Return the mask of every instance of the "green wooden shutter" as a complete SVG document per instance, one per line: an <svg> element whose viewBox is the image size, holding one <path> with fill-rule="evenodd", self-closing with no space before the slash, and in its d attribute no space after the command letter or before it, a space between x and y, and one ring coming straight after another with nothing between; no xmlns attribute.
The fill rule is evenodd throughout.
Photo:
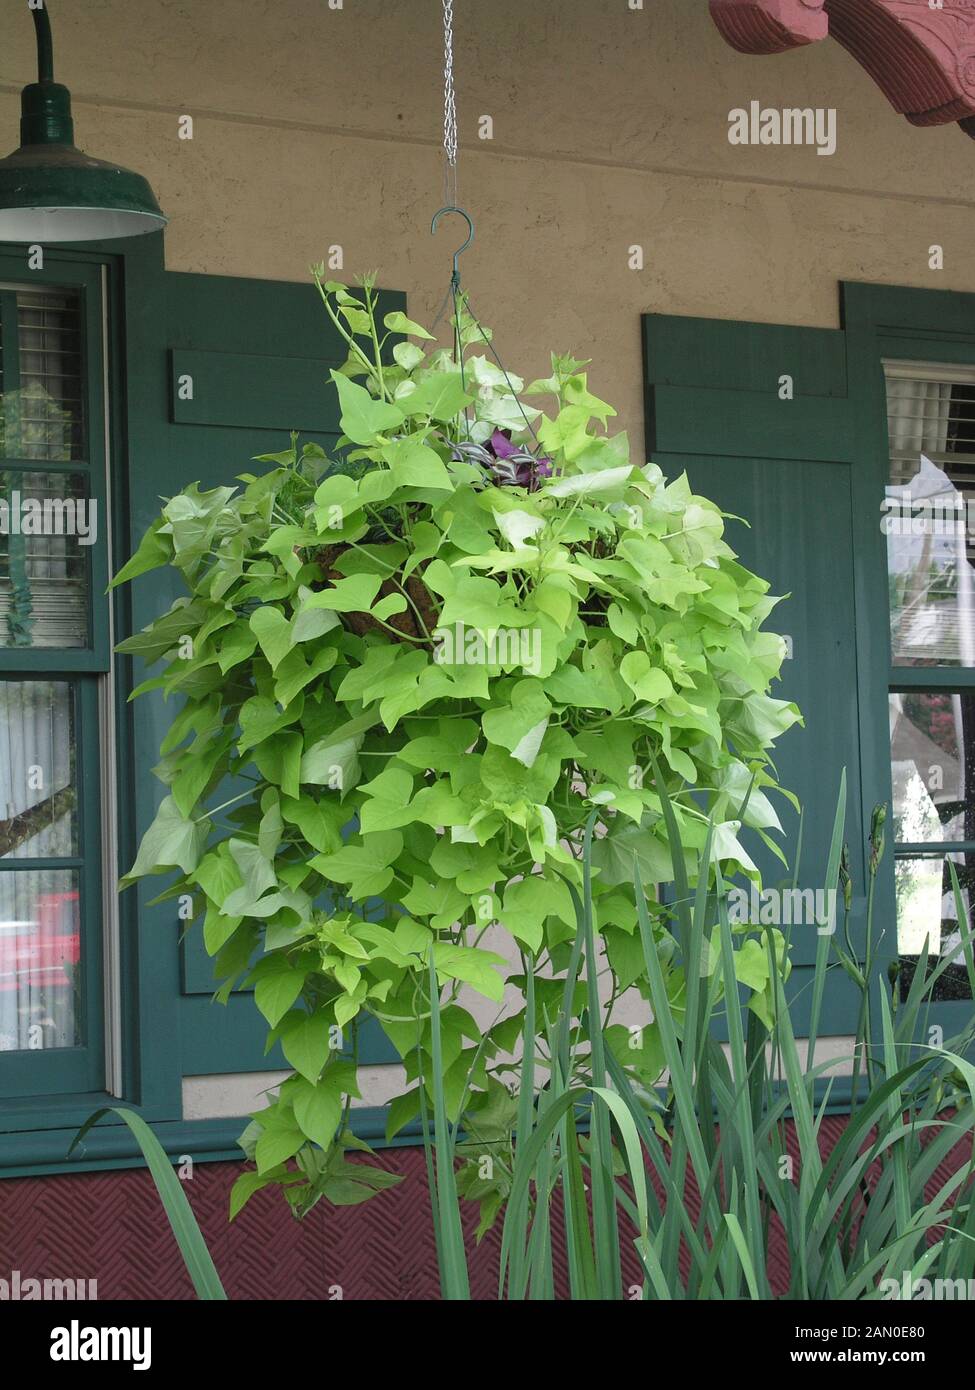
<svg viewBox="0 0 975 1390"><path fill-rule="evenodd" d="M129 457L130 516L133 545L158 512L159 500L196 481L203 489L232 483L238 474L252 470L253 456L287 449L291 429L328 449L340 435L336 397L328 379L329 369L345 362L345 346L325 312L314 285L168 272L156 277L132 330L140 351L129 354L130 389L137 397L137 437ZM266 1026L248 993L236 993L225 1007L210 1001L216 982L196 924L180 943L178 1027L182 1076L288 1068L278 1047L264 1057ZM151 786L147 771L157 761L159 744L172 714L154 695L137 701L134 712L136 814L140 833L151 818L164 789ZM132 587L132 630L139 630L180 593L177 575L160 571ZM143 896L139 922L144 928L169 934L176 946L172 903L151 908ZM387 1041L378 1028L360 1040L360 1061L367 1062L394 1060ZM382 312L406 307L404 294L385 290L381 296Z"/></svg>
<svg viewBox="0 0 975 1390"><path fill-rule="evenodd" d="M792 650L775 695L796 701L805 715L806 727L793 729L777 744L776 763L781 784L795 792L805 808L799 886L821 888L842 767L847 767L849 839L855 888L853 939L859 950L864 930L864 856L858 827L862 824L854 568L853 449L844 334L840 331L650 315L644 318L648 451L669 477L686 471L692 487L747 523L727 522L727 538L746 565L771 582L773 594L787 595L768 624L791 639ZM809 985L817 943L815 928L797 927L792 930L797 1033L805 1025L811 997ZM844 974L830 976L820 1033L836 1035L854 1031L856 998ZM781 883L784 871L773 855L755 855L768 885ZM784 801L779 809L789 848L794 851L798 818ZM784 377L791 378L793 399L780 399Z"/></svg>

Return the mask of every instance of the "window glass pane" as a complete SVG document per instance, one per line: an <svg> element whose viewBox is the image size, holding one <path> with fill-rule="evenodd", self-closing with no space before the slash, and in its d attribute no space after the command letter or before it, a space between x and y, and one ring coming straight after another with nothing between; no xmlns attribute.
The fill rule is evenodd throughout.
<svg viewBox="0 0 975 1390"><path fill-rule="evenodd" d="M0 859L67 858L79 853L77 806L75 706L72 687L62 682L31 681L27 682L0 682Z"/></svg>
<svg viewBox="0 0 975 1390"><path fill-rule="evenodd" d="M81 297L77 290L0 288L5 309L0 326L0 457L58 461L82 460L85 456Z"/></svg>
<svg viewBox="0 0 975 1390"><path fill-rule="evenodd" d="M929 954L943 956L950 953L963 966L959 924L948 865L949 858L954 862L964 906L971 919L975 886L975 855L959 851L946 856L914 857L899 857L894 861L897 905L898 949L900 954L910 956L920 954L927 936Z"/></svg>
<svg viewBox="0 0 975 1390"><path fill-rule="evenodd" d="M87 482L82 474L0 471L0 647L49 648L82 648L89 645L88 599L89 549L97 540L98 515L95 501L87 497Z"/></svg>
<svg viewBox="0 0 975 1390"><path fill-rule="evenodd" d="M0 872L0 1052L73 1047L80 1043L80 928L78 876L75 870L40 870Z"/></svg>
<svg viewBox="0 0 975 1390"><path fill-rule="evenodd" d="M975 381L938 380L887 375L887 391L890 468L883 523L887 541L892 657L894 666L975 666Z"/></svg>
<svg viewBox="0 0 975 1390"><path fill-rule="evenodd" d="M975 840L975 803L971 792L975 784L975 692L901 692L889 696L894 823L893 830L895 841L904 843L941 842Z"/></svg>

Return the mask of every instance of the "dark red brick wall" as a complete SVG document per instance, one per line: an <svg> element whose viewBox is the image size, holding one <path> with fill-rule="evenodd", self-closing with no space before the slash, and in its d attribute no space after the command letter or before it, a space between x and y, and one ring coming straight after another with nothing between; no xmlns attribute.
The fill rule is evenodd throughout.
<svg viewBox="0 0 975 1390"><path fill-rule="evenodd" d="M278 1190L259 1192L232 1225L227 1220L229 1192L241 1165L230 1163L196 1164L193 1179L183 1184L231 1299L328 1299L337 1285L346 1299L417 1300L438 1298L438 1280L424 1158L420 1148L383 1150L376 1160L405 1181L360 1206L334 1209L321 1202L302 1223L293 1220ZM194 1294L148 1172L139 1169L0 1181L0 1279L19 1269L21 1277L97 1279L99 1299L189 1299ZM471 1238L472 1296L483 1299L496 1298L499 1233L495 1230L476 1249ZM770 1263L774 1286L781 1293L788 1285L788 1264L782 1242L773 1242ZM972 1153L970 1135L935 1175L932 1191ZM828 1118L822 1126L821 1145L828 1151L842 1134L843 1118ZM624 1250L625 1282L639 1282L635 1255ZM476 1211L464 1204L468 1231L476 1225ZM696 1215L696 1192L689 1185L688 1208ZM563 1276L557 1275L558 1293L566 1294ZM560 1223L553 1222L557 1242Z"/></svg>
<svg viewBox="0 0 975 1390"><path fill-rule="evenodd" d="M229 1296L235 1299L328 1299L333 1286L340 1286L344 1298L392 1300L435 1298L438 1282L423 1150L403 1148L380 1152L377 1162L403 1176L405 1181L358 1207L330 1208L322 1201L301 1223L292 1218L280 1191L260 1191L233 1223L228 1224L229 1193L242 1164L197 1163L192 1179L183 1184ZM188 1299L195 1296L149 1174L144 1168L0 1181L0 1278L17 1268L23 1277L97 1278L99 1299ZM474 1284L479 1297L491 1297L497 1284L497 1240L485 1242L474 1256Z"/></svg>

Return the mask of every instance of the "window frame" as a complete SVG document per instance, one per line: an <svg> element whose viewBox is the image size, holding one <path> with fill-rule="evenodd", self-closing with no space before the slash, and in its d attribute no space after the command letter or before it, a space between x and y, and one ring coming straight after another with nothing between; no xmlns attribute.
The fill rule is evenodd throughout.
<svg viewBox="0 0 975 1390"><path fill-rule="evenodd" d="M65 1106L89 1108L81 1097L108 1095L106 1020L114 1013L106 999L104 965L112 947L105 851L107 825L103 810L106 770L102 754L107 688L112 678L112 617L106 593L109 580L112 518L109 513L109 430L107 275L104 258L74 259L46 252L44 269L28 270L26 255L7 249L0 251L0 310L15 311L17 289L71 288L79 293L82 332L81 365L85 413L85 444L82 458L71 462L21 458L0 458L0 469L9 473L70 473L85 476L87 497L96 505L97 543L87 548L87 646L75 648L0 647L0 682L66 682L75 700L78 852L66 859L12 857L0 862L0 871L26 872L38 867L74 869L78 874L81 951L80 1041L75 1047L0 1052L0 1133L22 1128L26 1111L35 1126L64 1122L59 1116ZM4 349L7 382L10 337L8 328Z"/></svg>
<svg viewBox="0 0 975 1390"><path fill-rule="evenodd" d="M975 345L923 336L915 338L899 334L891 337L880 336L876 342L881 355L885 417L888 400L887 384L891 376L911 376L913 367L920 379L952 382L954 377L975 383ZM975 696L975 666L899 666L894 664L887 605L888 660L888 696L898 694L944 694L968 692ZM950 854L975 855L975 840L912 842L891 840L892 875L897 861L909 859L938 860L943 864ZM917 959L902 953L898 935L895 941L896 958ZM889 460L889 433L885 426L884 439ZM895 895L895 935L898 930ZM940 951L931 953L933 960L940 958ZM963 966L963 958L955 962Z"/></svg>

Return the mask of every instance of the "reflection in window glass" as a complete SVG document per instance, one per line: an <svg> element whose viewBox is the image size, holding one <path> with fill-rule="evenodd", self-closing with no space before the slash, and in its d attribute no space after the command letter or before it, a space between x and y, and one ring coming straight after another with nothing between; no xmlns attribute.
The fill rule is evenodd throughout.
<svg viewBox="0 0 975 1390"><path fill-rule="evenodd" d="M942 842L975 840L975 806L971 797L975 780L975 692L901 692L889 696L894 823L894 840L903 843Z"/></svg>
<svg viewBox="0 0 975 1390"><path fill-rule="evenodd" d="M975 391L974 383L888 376L887 385L890 481L886 491L884 529L886 533L893 665L898 666L975 666Z"/></svg>
<svg viewBox="0 0 975 1390"><path fill-rule="evenodd" d="M16 309L16 323L10 323L11 311L0 322L0 458L60 461L82 460L85 455L81 301L78 291L57 289L29 290L12 288L3 298Z"/></svg>
<svg viewBox="0 0 975 1390"><path fill-rule="evenodd" d="M80 927L78 877L75 871L42 869L34 871L0 872L0 1052L45 1050L77 1046L80 1041Z"/></svg>
<svg viewBox="0 0 975 1390"><path fill-rule="evenodd" d="M0 647L49 648L76 648L88 646L88 555L97 538L97 513L94 502L86 497L86 479L80 474L11 471L0 471Z"/></svg>
<svg viewBox="0 0 975 1390"><path fill-rule="evenodd" d="M954 852L947 856L897 858L895 864L898 946L901 956L917 956L923 948L927 937L929 955L950 956L960 965L964 965L959 922L948 864L949 859L953 860L961 892L963 906L971 919L975 884L975 855Z"/></svg>
<svg viewBox="0 0 975 1390"><path fill-rule="evenodd" d="M66 858L78 854L77 782L75 764L75 714L73 692L68 683L39 681L17 682L0 682L0 859Z"/></svg>

